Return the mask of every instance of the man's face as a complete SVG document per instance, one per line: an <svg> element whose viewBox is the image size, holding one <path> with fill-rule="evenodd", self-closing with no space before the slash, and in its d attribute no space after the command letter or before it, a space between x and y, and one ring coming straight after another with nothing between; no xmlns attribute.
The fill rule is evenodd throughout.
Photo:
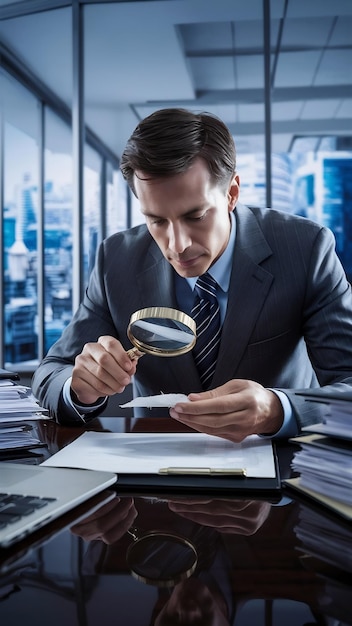
<svg viewBox="0 0 352 626"><path fill-rule="evenodd" d="M146 176L141 172L137 171L134 177L135 189L150 233L165 257L180 276L189 277L202 275L220 256L226 247L229 239L231 224L229 215L236 203L239 192L239 178L235 175L227 190L213 183L206 163L199 157L187 171L170 177L145 180Z"/></svg>

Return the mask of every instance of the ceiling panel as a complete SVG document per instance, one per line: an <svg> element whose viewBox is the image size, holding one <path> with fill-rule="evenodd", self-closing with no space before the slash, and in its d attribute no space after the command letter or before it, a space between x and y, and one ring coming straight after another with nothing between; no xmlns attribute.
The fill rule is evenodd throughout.
<svg viewBox="0 0 352 626"><path fill-rule="evenodd" d="M292 19L286 20L283 31L282 42L282 48L295 46L294 47L306 46L307 48L318 46L323 47L328 41L329 35L334 19L333 17L323 17L319 18L315 17L300 19Z"/></svg>
<svg viewBox="0 0 352 626"><path fill-rule="evenodd" d="M341 45L345 45L351 47L352 34L352 17L346 16L345 15L342 17L337 17L335 25L329 44L331 46Z"/></svg>
<svg viewBox="0 0 352 626"><path fill-rule="evenodd" d="M348 118L350 121L349 126L350 134L352 134L352 98L350 99L346 99L341 102L340 106L335 115L336 118L343 118L347 120Z"/></svg>
<svg viewBox="0 0 352 626"><path fill-rule="evenodd" d="M305 102L301 112L300 119L323 119L334 118L340 104L340 100L324 100L320 99L318 100L312 100Z"/></svg>
<svg viewBox="0 0 352 626"><path fill-rule="evenodd" d="M153 0L147 1L89 4L84 9L85 45L85 119L92 129L114 151L120 155L128 138L138 121L156 109L182 105L196 111L206 110L221 117L235 133L239 150L250 151L264 150L264 81L262 0ZM288 149L295 133L326 133L326 129L341 135L352 135L352 0L288 0L286 20L280 21L284 14L285 0L271 0L271 68L276 71L272 91L272 149ZM61 9L0 21L0 39L46 84L70 106L72 96L72 30L70 9ZM283 25L281 42L279 36Z"/></svg>
<svg viewBox="0 0 352 626"><path fill-rule="evenodd" d="M194 86L196 90L202 90L219 89L224 90L233 89L238 86L235 81L234 62L231 57L203 57L201 58L193 58L189 59L189 65L193 78Z"/></svg>
<svg viewBox="0 0 352 626"><path fill-rule="evenodd" d="M182 38L184 51L188 54L194 52L204 51L233 50L233 26L232 22L215 22L210 23L182 24L178 27Z"/></svg>
<svg viewBox="0 0 352 626"><path fill-rule="evenodd" d="M279 121L290 120L299 118L304 104L303 101L297 100L290 102L281 102L272 104L272 121Z"/></svg>
<svg viewBox="0 0 352 626"><path fill-rule="evenodd" d="M263 122L263 132L264 130L264 121L265 117L264 106L263 104L248 104L246 105L238 105L238 121L243 123L248 122Z"/></svg>
<svg viewBox="0 0 352 626"><path fill-rule="evenodd" d="M317 74L314 80L314 85L332 85L347 84L351 83L352 75L352 49L348 50L345 49L341 50L327 50L323 53Z"/></svg>
<svg viewBox="0 0 352 626"><path fill-rule="evenodd" d="M235 57L237 72L237 83L239 89L256 88L264 88L264 65L263 56L255 54L252 55L240 56Z"/></svg>
<svg viewBox="0 0 352 626"><path fill-rule="evenodd" d="M319 61L320 53L319 51L305 51L303 52L282 52L279 57L275 79L275 87L281 87L310 86L313 84L315 73L317 69Z"/></svg>

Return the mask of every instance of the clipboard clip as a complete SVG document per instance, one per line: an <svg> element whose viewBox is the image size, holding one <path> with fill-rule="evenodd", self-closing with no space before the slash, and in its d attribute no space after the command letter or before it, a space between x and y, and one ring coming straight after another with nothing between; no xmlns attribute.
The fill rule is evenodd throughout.
<svg viewBox="0 0 352 626"><path fill-rule="evenodd" d="M197 467L166 467L164 468L160 468L158 472L159 474L168 475L202 475L206 476L225 475L244 478L248 475L245 468L219 468Z"/></svg>

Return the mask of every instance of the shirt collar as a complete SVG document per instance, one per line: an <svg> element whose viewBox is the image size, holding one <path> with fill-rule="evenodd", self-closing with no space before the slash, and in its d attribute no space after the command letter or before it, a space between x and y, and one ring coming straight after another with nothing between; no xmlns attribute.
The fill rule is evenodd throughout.
<svg viewBox="0 0 352 626"><path fill-rule="evenodd" d="M229 240L227 246L222 254L216 262L209 268L208 272L216 281L224 293L228 292L231 274L232 262L235 244L236 234L236 222L234 212L231 212L230 216L231 220L231 228ZM192 277L190 278L185 278L193 292L198 277Z"/></svg>

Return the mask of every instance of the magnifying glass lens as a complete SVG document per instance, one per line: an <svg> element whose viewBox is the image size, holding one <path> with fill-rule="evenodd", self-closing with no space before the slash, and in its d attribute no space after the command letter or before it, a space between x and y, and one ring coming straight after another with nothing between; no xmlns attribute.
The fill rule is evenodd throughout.
<svg viewBox="0 0 352 626"><path fill-rule="evenodd" d="M186 314L175 309L160 307L152 307L137 311L131 316L130 323L127 330L127 334L133 345L140 353L144 353L161 356L175 356L183 354L192 349L196 341L196 325L194 320ZM136 353L133 349L127 353L130 354L131 358L135 358ZM142 354L137 354L138 358Z"/></svg>
<svg viewBox="0 0 352 626"><path fill-rule="evenodd" d="M169 319L165 320L150 318L143 320L139 320L132 324L131 331L135 339L141 344L151 346L155 349L170 351L181 350L192 343L194 335L190 329L184 324Z"/></svg>
<svg viewBox="0 0 352 626"><path fill-rule="evenodd" d="M129 547L127 559L130 568L135 577L149 584L153 584L159 586L168 586L173 585L182 580L189 577L193 572L196 566L197 560L197 555L193 546L185 540L176 536L158 534L152 535L149 534L139 539Z"/></svg>

